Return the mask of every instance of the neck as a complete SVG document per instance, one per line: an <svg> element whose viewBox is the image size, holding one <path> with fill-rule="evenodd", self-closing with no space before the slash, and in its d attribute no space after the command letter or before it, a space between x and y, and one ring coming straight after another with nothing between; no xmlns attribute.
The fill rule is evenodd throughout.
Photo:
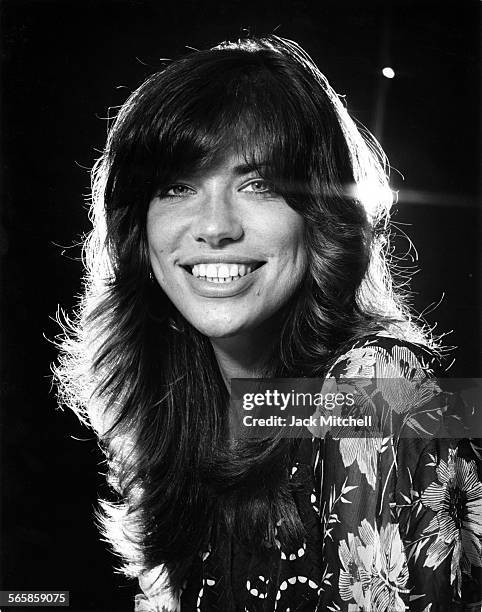
<svg viewBox="0 0 482 612"><path fill-rule="evenodd" d="M246 334L225 338L210 338L220 370L228 390L230 378L257 378L263 376L264 370L268 363L276 336L274 330L265 328L262 330L258 329Z"/></svg>

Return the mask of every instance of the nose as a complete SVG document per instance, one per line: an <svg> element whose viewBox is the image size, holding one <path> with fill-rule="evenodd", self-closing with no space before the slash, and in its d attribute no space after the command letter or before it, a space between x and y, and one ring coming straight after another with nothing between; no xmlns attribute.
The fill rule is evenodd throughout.
<svg viewBox="0 0 482 612"><path fill-rule="evenodd" d="M222 190L214 189L206 194L198 215L193 222L192 229L193 236L196 242L203 242L212 247L218 247L231 242L239 240L243 235L243 228L241 220L234 206L234 203L227 190Z"/></svg>

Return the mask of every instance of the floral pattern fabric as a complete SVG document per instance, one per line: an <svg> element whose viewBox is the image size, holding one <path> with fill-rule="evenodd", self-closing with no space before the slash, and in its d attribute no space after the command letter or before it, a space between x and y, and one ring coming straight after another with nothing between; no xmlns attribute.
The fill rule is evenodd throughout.
<svg viewBox="0 0 482 612"><path fill-rule="evenodd" d="M260 559L229 537L212 551L204 551L195 562L183 592L177 598L168 592L166 577L153 581L153 574L162 574L162 567L140 578L141 593L136 596L136 612L318 612L403 612L444 612L481 609L482 547L482 448L479 441L468 438L454 440L436 436L445 419L457 418L456 407L450 404L433 376L433 358L426 349L382 334L362 339L337 359L328 376L338 380L363 379L362 400L356 405L357 415L370 414L375 396L382 402L394 423L393 436L349 438L333 434L302 441L292 466L293 498L305 528L306 537L290 550L277 537L276 548ZM388 384L396 378L398 385Z"/></svg>

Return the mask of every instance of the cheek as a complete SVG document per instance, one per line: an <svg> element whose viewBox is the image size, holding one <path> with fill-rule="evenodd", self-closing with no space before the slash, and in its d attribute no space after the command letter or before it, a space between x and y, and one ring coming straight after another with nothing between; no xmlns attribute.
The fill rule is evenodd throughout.
<svg viewBox="0 0 482 612"><path fill-rule="evenodd" d="M273 254L277 254L281 261L298 269L299 268L303 273L306 268L307 257L305 245L304 226L304 221L297 213L296 216L290 215L285 218L280 220L277 224L272 226L271 238L268 242L273 246Z"/></svg>
<svg viewBox="0 0 482 612"><path fill-rule="evenodd" d="M148 247L149 251L149 255L152 265L156 260L161 264L164 257L166 248L164 243L163 236L157 232L148 229L147 234Z"/></svg>
<svg viewBox="0 0 482 612"><path fill-rule="evenodd" d="M308 255L305 244L305 227L303 218L295 212L290 210L288 215L279 215L277 219L273 218L271 224L266 226L267 230L264 237L270 255L273 259L273 265L270 280L267 285L259 290L259 298L282 305L295 292L302 282L308 267Z"/></svg>
<svg viewBox="0 0 482 612"><path fill-rule="evenodd" d="M169 233L165 231L166 225L155 220L148 220L147 227L147 240L150 263L155 276L159 283L163 285L166 281L167 266L167 262L169 251L169 241L170 243Z"/></svg>
<svg viewBox="0 0 482 612"><path fill-rule="evenodd" d="M155 209L147 214L146 229L147 239L151 256L156 256L160 258L168 255L171 250L169 245L176 244L176 233L178 233L176 219L171 214L163 214Z"/></svg>

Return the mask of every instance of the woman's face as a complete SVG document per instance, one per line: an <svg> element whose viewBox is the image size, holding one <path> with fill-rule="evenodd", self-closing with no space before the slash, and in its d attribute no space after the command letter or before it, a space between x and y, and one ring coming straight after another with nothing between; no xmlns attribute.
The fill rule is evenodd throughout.
<svg viewBox="0 0 482 612"><path fill-rule="evenodd" d="M284 198L270 190L271 186L256 173L246 166L242 158L230 154L218 166L203 173L179 176L150 202L147 220L147 234L152 270L161 287L176 307L190 323L202 333L211 338L231 337L253 331L284 305L300 284L307 266L307 261L303 238L304 222L302 216L288 206Z"/></svg>

